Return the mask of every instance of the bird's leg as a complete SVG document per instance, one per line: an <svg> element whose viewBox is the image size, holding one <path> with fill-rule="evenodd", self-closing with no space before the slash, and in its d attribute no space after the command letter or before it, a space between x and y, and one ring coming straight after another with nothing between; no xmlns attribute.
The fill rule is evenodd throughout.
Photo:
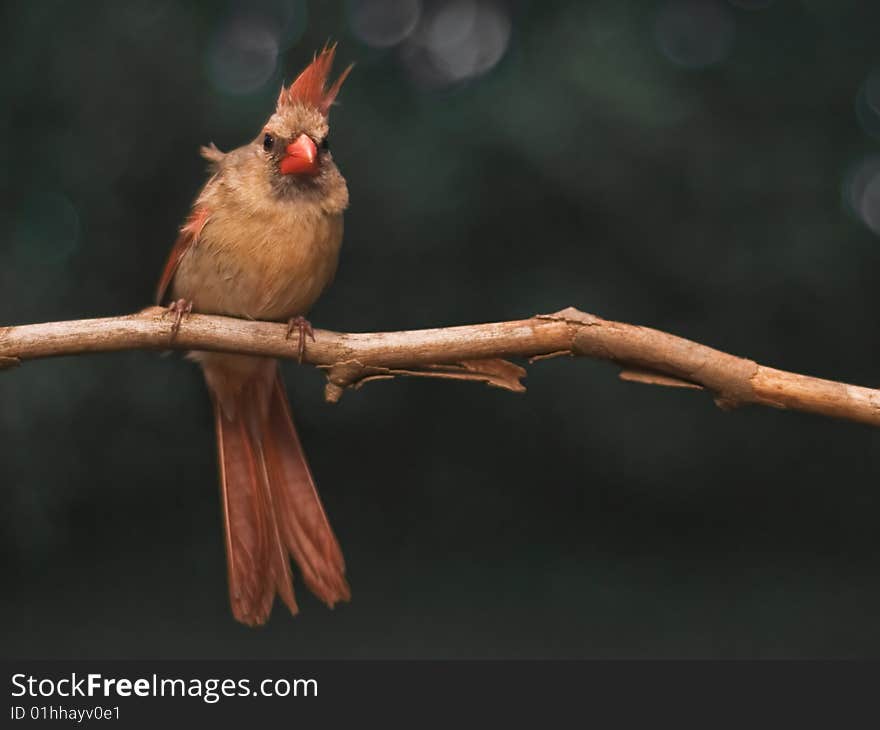
<svg viewBox="0 0 880 730"><path fill-rule="evenodd" d="M185 316L189 315L192 312L193 302L181 298L171 303L168 307L163 317L170 314L174 314L174 319L171 330L171 339L174 339L180 328L181 323Z"/></svg>
<svg viewBox="0 0 880 730"><path fill-rule="evenodd" d="M298 360L301 365L305 351L306 336L311 337L312 341L315 341L315 335L311 323L304 317L299 315L288 320L288 328L286 338L289 339L294 330L297 329L299 337L298 352Z"/></svg>

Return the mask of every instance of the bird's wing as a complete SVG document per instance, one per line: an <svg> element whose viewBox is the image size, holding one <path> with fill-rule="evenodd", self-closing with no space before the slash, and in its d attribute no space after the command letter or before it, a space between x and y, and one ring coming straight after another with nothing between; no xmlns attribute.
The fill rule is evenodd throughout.
<svg viewBox="0 0 880 730"><path fill-rule="evenodd" d="M156 303L161 305L182 257L196 244L201 233L210 216L208 208L204 206L196 206L182 227L170 254L157 287Z"/></svg>

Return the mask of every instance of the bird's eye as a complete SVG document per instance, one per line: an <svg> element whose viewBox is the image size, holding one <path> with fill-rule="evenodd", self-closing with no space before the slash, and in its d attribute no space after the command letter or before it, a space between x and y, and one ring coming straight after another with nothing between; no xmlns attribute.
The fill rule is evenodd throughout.
<svg viewBox="0 0 880 730"><path fill-rule="evenodd" d="M264 150L268 152L272 150L275 142L274 138L270 133L266 133L263 140L263 146Z"/></svg>
<svg viewBox="0 0 880 730"><path fill-rule="evenodd" d="M323 150L330 150L329 139L330 138L326 137L321 141L320 148Z"/></svg>

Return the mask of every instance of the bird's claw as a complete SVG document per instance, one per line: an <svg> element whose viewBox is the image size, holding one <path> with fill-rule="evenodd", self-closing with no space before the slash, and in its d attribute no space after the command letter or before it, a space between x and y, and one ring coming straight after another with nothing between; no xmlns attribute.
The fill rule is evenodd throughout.
<svg viewBox="0 0 880 730"><path fill-rule="evenodd" d="M306 336L310 337L315 342L314 331L310 322L304 317L300 315L292 318L288 321L288 327L286 337L289 340L294 330L298 330L299 341L298 344L298 361L301 365L303 358L305 352Z"/></svg>
<svg viewBox="0 0 880 730"><path fill-rule="evenodd" d="M171 303L163 316L170 315L174 316L171 329L171 339L174 339L180 328L182 320L192 312L193 305L192 302L181 298Z"/></svg>

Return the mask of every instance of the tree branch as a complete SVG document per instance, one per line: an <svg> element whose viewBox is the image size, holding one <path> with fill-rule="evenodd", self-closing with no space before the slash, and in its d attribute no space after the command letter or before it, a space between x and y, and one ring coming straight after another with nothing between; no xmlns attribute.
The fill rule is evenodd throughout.
<svg viewBox="0 0 880 730"><path fill-rule="evenodd" d="M622 367L622 379L658 385L703 389L713 394L716 404L725 409L751 404L803 411L880 426L880 391L778 370L654 329L606 320L569 308L554 314L540 315L524 320L411 331L351 334L316 329L314 342L308 341L303 361L323 369L328 378L325 397L335 403L347 387L357 387L371 380L406 375L479 381L518 392L525 389L519 381L526 371L500 358L523 357L533 361L556 356L580 356L608 360ZM0 328L0 369L35 358L135 349L213 350L296 359L299 341L286 338L286 325L203 315L189 315L173 338L167 310L155 306L133 315L99 319L57 322Z"/></svg>

